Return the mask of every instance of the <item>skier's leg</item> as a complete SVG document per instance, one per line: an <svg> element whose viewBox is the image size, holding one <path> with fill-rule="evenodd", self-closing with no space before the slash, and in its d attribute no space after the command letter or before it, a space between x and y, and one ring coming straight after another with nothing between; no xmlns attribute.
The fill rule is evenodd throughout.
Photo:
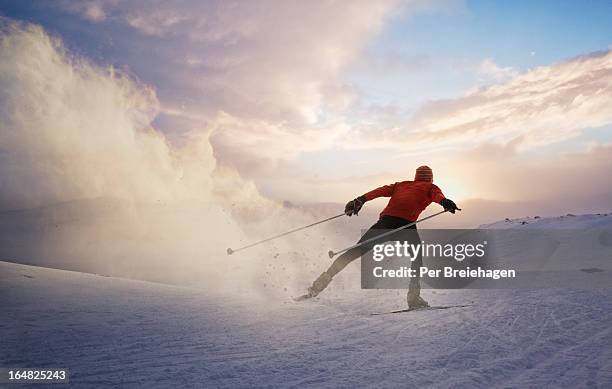
<svg viewBox="0 0 612 389"><path fill-rule="evenodd" d="M342 254L342 255L335 259L326 272L333 277L341 271L350 263L361 256L364 253L368 251L364 248L363 250L359 247L350 250Z"/></svg>
<svg viewBox="0 0 612 389"><path fill-rule="evenodd" d="M346 252L336 259L331 266L318 277L308 289L308 293L301 297L306 298L315 297L325 289L331 282L334 276L337 274L352 261L361 255L361 250L354 249Z"/></svg>
<svg viewBox="0 0 612 389"><path fill-rule="evenodd" d="M342 270L350 263L372 248L375 243L371 243L366 246L358 247L350 250L344 253L335 260L329 268L318 277L308 289L308 293L299 299L304 299L314 297L323 291L330 283L335 275L339 273ZM375 224L363 235L359 241L360 242L370 239L384 232L383 222L379 221Z"/></svg>
<svg viewBox="0 0 612 389"><path fill-rule="evenodd" d="M411 277L409 283L409 287L407 295L407 300L409 308L420 308L430 306L420 295L421 288L420 285L420 270L423 265L422 255L419 251L419 253L415 259L411 264L411 269L416 273L416 277ZM420 238L416 229L416 228L409 230L410 236L410 243L415 244L420 244Z"/></svg>
<svg viewBox="0 0 612 389"><path fill-rule="evenodd" d="M409 308L417 308L426 307L430 305L420 296L421 287L420 286L420 277L419 273L422 266L422 257L419 253L419 256L413 261L411 265L411 269L414 269L416 273L416 277L411 277L409 283L409 287L407 295L407 301Z"/></svg>

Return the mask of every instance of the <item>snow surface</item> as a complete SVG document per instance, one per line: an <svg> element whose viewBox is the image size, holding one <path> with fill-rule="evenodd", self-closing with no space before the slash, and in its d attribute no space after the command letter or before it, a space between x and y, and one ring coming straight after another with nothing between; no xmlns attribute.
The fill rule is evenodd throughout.
<svg viewBox="0 0 612 389"><path fill-rule="evenodd" d="M227 293L10 263L0 261L0 306L3 310L0 325L0 367L69 367L74 386L108 387L344 387L569 387L612 387L612 289L579 290L565 289L519 290L424 290L423 295L434 305L474 304L464 308L373 316L369 314L403 308L405 291L364 291L357 288L332 288L313 301L295 303L289 300L267 299L259 294ZM612 217L589 215L552 220L535 219L527 224L502 221L489 226L495 228L511 223L527 228L537 224L571 223L573 228L612 223Z"/></svg>
<svg viewBox="0 0 612 389"><path fill-rule="evenodd" d="M554 217L548 217L544 218L539 216L517 218L501 220L493 223L483 224L478 228L497 229L553 229L593 229L598 228L609 229L612 225L612 213L598 213L594 214L579 215L569 214Z"/></svg>

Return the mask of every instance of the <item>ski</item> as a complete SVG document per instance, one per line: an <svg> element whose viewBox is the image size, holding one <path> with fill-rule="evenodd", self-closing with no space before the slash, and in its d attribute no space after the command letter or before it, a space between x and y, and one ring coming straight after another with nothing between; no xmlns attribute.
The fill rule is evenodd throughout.
<svg viewBox="0 0 612 389"><path fill-rule="evenodd" d="M383 315L388 314L403 313L417 311L423 311L438 310L455 308L459 308L473 306L472 304L467 304L469 305L460 305L438 306L434 306L419 308L411 308L386 312L371 313L371 315Z"/></svg>

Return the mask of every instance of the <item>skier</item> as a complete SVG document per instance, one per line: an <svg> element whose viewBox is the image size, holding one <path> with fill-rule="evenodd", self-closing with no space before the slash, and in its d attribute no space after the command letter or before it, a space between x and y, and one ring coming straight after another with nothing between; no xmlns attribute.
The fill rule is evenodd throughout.
<svg viewBox="0 0 612 389"><path fill-rule="evenodd" d="M433 202L439 203L446 210L454 214L458 208L452 200L445 198L442 192L433 182L433 170L427 166L421 166L416 169L414 181L405 181L383 186L366 193L347 203L345 207L345 212L348 216L357 215L366 202L381 197L391 197L388 203L381 213L378 221L361 237L360 242L373 238L388 230L398 228L416 221L423 210ZM357 247L346 252L336 259L329 268L318 277L308 289L308 293L298 298L302 300L315 297L325 289L336 275L351 262L371 249L374 245L388 241L399 240L392 235L364 246ZM410 309L428 307L428 303L420 296L420 282L418 277L411 277L407 297L407 302ZM408 228L410 233L408 239L414 243L420 243L420 239L416 230L416 224ZM411 269L416 269L417 275L422 264L422 258L420 254L411 264Z"/></svg>

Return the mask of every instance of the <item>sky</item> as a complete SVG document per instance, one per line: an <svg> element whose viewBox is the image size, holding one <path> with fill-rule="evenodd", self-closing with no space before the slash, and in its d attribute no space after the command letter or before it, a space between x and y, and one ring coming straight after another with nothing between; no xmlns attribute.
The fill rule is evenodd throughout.
<svg viewBox="0 0 612 389"><path fill-rule="evenodd" d="M76 197L177 192L187 176L192 187L219 185L214 177L229 177L270 200L297 203L344 202L382 184L411 179L415 168L426 163L434 169L435 181L448 197L496 215L492 208L521 215L539 210L609 212L612 195L609 173L612 163L612 3L604 1L394 1L134 1L111 0L31 2L1 0L0 5L3 59L0 68L2 111L0 158L3 162L0 201L3 208L38 205ZM99 177L89 177L86 169L101 171Z"/></svg>

